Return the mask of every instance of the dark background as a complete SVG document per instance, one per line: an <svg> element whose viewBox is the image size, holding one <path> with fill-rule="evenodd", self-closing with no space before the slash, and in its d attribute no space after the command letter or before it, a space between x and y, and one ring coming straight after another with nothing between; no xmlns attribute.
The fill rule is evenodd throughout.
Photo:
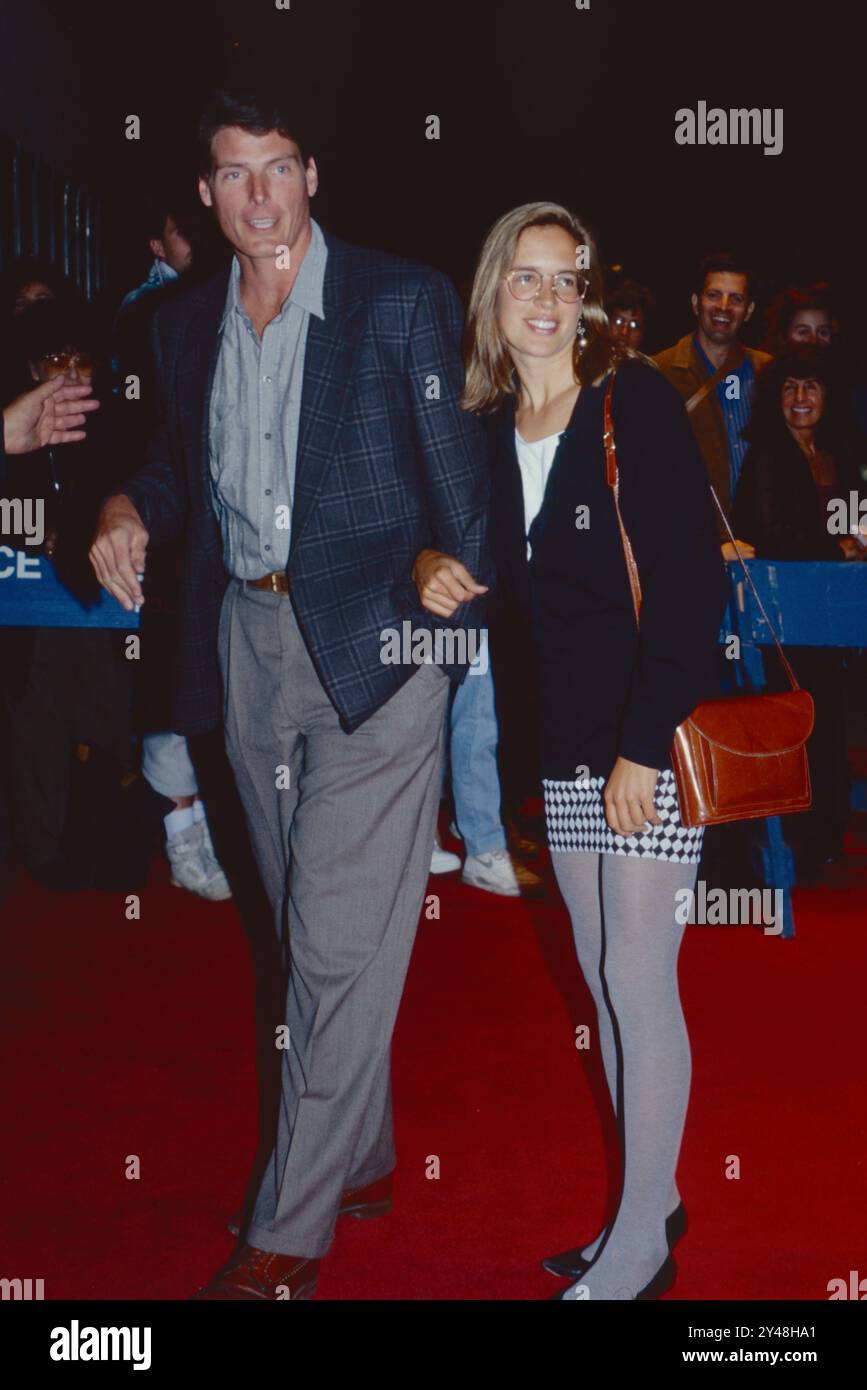
<svg viewBox="0 0 867 1390"><path fill-rule="evenodd" d="M598 233L602 260L653 287L659 301L647 346L653 351L687 330L693 264L705 249L743 248L759 273L759 309L782 283L831 278L852 346L864 308L862 206L865 58L859 9L834 1L813 4L734 0L713 5L668 0L592 0L589 11L577 11L573 0L433 0L292 0L289 11L277 10L273 0L191 0L155 8L98 0L3 0L0 127L93 185L104 199L110 284L124 290L143 277L150 260L136 223L137 209L149 184L191 176L191 129L204 92L235 70L277 76L312 131L323 184L313 213L343 237L429 261L465 284L486 229L503 210L527 200L552 198L573 207ZM711 106L784 108L784 150L773 158L758 147L680 147L674 143L675 110L704 100ZM132 112L142 118L141 142L124 139L125 117ZM442 120L439 142L425 139L425 118L434 113ZM758 313L750 340L762 337Z"/></svg>

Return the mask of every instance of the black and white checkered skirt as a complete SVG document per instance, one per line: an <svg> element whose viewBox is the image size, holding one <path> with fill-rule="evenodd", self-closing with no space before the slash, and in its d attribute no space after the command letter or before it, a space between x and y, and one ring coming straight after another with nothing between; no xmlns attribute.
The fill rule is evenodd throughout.
<svg viewBox="0 0 867 1390"><path fill-rule="evenodd" d="M699 863L705 827L688 828L681 825L674 773L665 768L659 774L654 800L661 822L628 837L615 834L606 821L603 793L606 778L600 776L579 781L543 779L544 803L549 846L551 852L574 851L615 854L684 863Z"/></svg>

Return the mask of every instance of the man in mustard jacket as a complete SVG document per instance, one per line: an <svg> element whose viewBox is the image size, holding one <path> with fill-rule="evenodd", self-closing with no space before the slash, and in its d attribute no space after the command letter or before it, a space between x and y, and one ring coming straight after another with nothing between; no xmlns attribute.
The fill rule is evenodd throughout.
<svg viewBox="0 0 867 1390"><path fill-rule="evenodd" d="M697 322L695 331L657 355L654 360L685 401L697 442L704 458L710 480L728 517L747 445L741 435L750 418L752 390L756 376L771 359L768 354L741 345L737 337L754 312L749 273L735 256L725 253L707 257L701 264L691 303ZM720 539L725 560L737 558L720 520ZM753 547L739 541L743 555L753 557Z"/></svg>

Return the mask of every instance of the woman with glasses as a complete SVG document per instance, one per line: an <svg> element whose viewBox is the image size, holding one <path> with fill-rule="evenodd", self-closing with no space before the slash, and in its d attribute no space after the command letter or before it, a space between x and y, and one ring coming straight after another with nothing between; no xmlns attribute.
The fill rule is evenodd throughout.
<svg viewBox="0 0 867 1390"><path fill-rule="evenodd" d="M646 332L646 324L648 313L652 306L651 292L632 280L623 281L607 298L606 309L611 337L619 344L637 350L642 347Z"/></svg>
<svg viewBox="0 0 867 1390"><path fill-rule="evenodd" d="M537 666L545 814L552 862L572 923L578 958L596 1006L599 1044L622 1143L622 1191L614 1219L596 1240L543 1262L550 1271L575 1282L556 1298L622 1299L658 1297L675 1279L669 1247L686 1226L675 1176L690 1086L690 1049L678 992L677 961L683 927L676 918L677 893L694 885L703 831L681 826L669 753L675 728L701 699L715 692L715 647L724 599L724 580L706 476L681 400L654 366L609 336L595 247L583 223L560 205L534 202L501 216L486 238L476 273L469 311L465 407L490 417L493 473L492 535L499 590L491 598L526 622L531 642L524 658ZM636 557L644 594L638 631L603 445L603 400L614 369L613 412L622 517ZM420 575L422 600L443 617L461 597L443 581Z"/></svg>

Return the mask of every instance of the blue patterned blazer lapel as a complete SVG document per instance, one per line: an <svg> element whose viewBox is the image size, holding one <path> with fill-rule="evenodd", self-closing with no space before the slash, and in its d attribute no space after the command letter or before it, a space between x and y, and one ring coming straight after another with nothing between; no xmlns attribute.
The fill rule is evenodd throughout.
<svg viewBox="0 0 867 1390"><path fill-rule="evenodd" d="M323 301L324 321L312 315L309 325L305 361L291 531L291 547L293 551L302 535L324 482L334 453L334 444L347 406L358 340L364 324L364 298L353 297L346 255L340 242L326 234L329 251L325 275Z"/></svg>

